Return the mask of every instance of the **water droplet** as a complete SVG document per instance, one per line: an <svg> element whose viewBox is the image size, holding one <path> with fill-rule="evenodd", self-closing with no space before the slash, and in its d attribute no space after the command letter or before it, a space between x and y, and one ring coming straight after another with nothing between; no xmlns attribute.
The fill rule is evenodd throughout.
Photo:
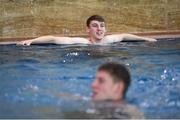
<svg viewBox="0 0 180 120"><path fill-rule="evenodd" d="M126 66L129 66L131 64L127 63L126 62Z"/></svg>
<svg viewBox="0 0 180 120"><path fill-rule="evenodd" d="M167 72L166 68L164 71L164 74L168 73Z"/></svg>
<svg viewBox="0 0 180 120"><path fill-rule="evenodd" d="M144 81L140 80L142 81L137 82L140 84L144 84Z"/></svg>
<svg viewBox="0 0 180 120"><path fill-rule="evenodd" d="M87 108L86 113L88 113L92 114L96 112L96 110L94 109L88 109Z"/></svg>
<svg viewBox="0 0 180 120"><path fill-rule="evenodd" d="M90 100L90 98L88 97L84 97L86 96L82 97L82 99L86 101Z"/></svg>
<svg viewBox="0 0 180 120"><path fill-rule="evenodd" d="M140 104L140 106L145 107L149 107L149 104L145 102L144 102Z"/></svg>
<svg viewBox="0 0 180 120"><path fill-rule="evenodd" d="M161 75L161 80L167 79L166 78L166 76L165 75Z"/></svg>
<svg viewBox="0 0 180 120"><path fill-rule="evenodd" d="M35 85L30 84L30 88L34 91L38 91L39 89L39 87Z"/></svg>
<svg viewBox="0 0 180 120"><path fill-rule="evenodd" d="M172 101L168 103L168 106L175 106L175 101Z"/></svg>

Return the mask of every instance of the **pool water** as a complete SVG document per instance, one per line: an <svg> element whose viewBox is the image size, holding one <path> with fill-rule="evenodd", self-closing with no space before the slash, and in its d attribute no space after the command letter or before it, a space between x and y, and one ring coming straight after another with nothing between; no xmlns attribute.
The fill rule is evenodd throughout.
<svg viewBox="0 0 180 120"><path fill-rule="evenodd" d="M125 64L130 70L132 77L132 84L127 94L127 101L132 104L138 107L141 112L143 112L146 118L180 118L180 39L177 38L173 40L169 39L160 40L154 43L144 42L128 42L116 43L104 46L92 45L55 45L51 44L43 45L21 46L11 45L0 45L0 118L64 118L62 113L75 110L89 111L86 109L86 105L91 99L91 84L95 77L96 71L99 65L109 61L113 61Z"/></svg>

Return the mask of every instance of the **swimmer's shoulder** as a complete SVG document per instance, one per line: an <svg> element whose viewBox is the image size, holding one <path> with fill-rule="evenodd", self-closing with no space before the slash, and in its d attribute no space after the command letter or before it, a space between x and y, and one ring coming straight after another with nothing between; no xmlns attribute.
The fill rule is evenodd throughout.
<svg viewBox="0 0 180 120"><path fill-rule="evenodd" d="M123 40L123 36L122 36L119 34L114 34L112 35L106 35L101 41L102 44L106 44L110 43L119 42Z"/></svg>
<svg viewBox="0 0 180 120"><path fill-rule="evenodd" d="M129 114L129 117L130 115L132 119L144 119L145 118L143 113L141 112L137 106L130 104L124 104L123 108L125 109L123 109L124 111L124 112Z"/></svg>

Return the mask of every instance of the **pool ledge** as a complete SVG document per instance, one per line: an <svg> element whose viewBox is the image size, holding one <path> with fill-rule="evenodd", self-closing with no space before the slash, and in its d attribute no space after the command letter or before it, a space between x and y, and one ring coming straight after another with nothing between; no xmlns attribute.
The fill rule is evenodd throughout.
<svg viewBox="0 0 180 120"><path fill-rule="evenodd" d="M180 38L180 30L176 30L178 31L166 31L150 32L130 32L130 34L133 34L141 36L149 37L157 39L168 38ZM24 38L26 37L16 38L10 38L2 37L4 38L0 38L0 43L1 45L6 44L15 44L19 41L24 40L36 38L37 37L28 37ZM68 37L87 37L87 34L82 34L76 35L78 34L73 34ZM122 34L120 33L108 33L108 35L115 34ZM64 36L62 35L54 35L57 36Z"/></svg>

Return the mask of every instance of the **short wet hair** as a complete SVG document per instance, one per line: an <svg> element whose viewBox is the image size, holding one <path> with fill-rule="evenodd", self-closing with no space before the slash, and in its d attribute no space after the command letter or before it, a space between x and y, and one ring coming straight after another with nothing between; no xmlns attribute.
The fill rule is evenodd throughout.
<svg viewBox="0 0 180 120"><path fill-rule="evenodd" d="M131 78L129 70L122 64L121 64L114 62L108 62L110 63L106 63L102 65L98 68L98 71L102 71L102 70L107 72L112 76L113 80L115 83L118 82L122 81L124 83L124 87L123 96L125 99L125 96L129 86L130 86L131 80Z"/></svg>
<svg viewBox="0 0 180 120"><path fill-rule="evenodd" d="M91 22L91 21L95 20L101 22L105 22L104 18L102 16L98 15L93 15L87 19L86 24L88 28L89 26Z"/></svg>

